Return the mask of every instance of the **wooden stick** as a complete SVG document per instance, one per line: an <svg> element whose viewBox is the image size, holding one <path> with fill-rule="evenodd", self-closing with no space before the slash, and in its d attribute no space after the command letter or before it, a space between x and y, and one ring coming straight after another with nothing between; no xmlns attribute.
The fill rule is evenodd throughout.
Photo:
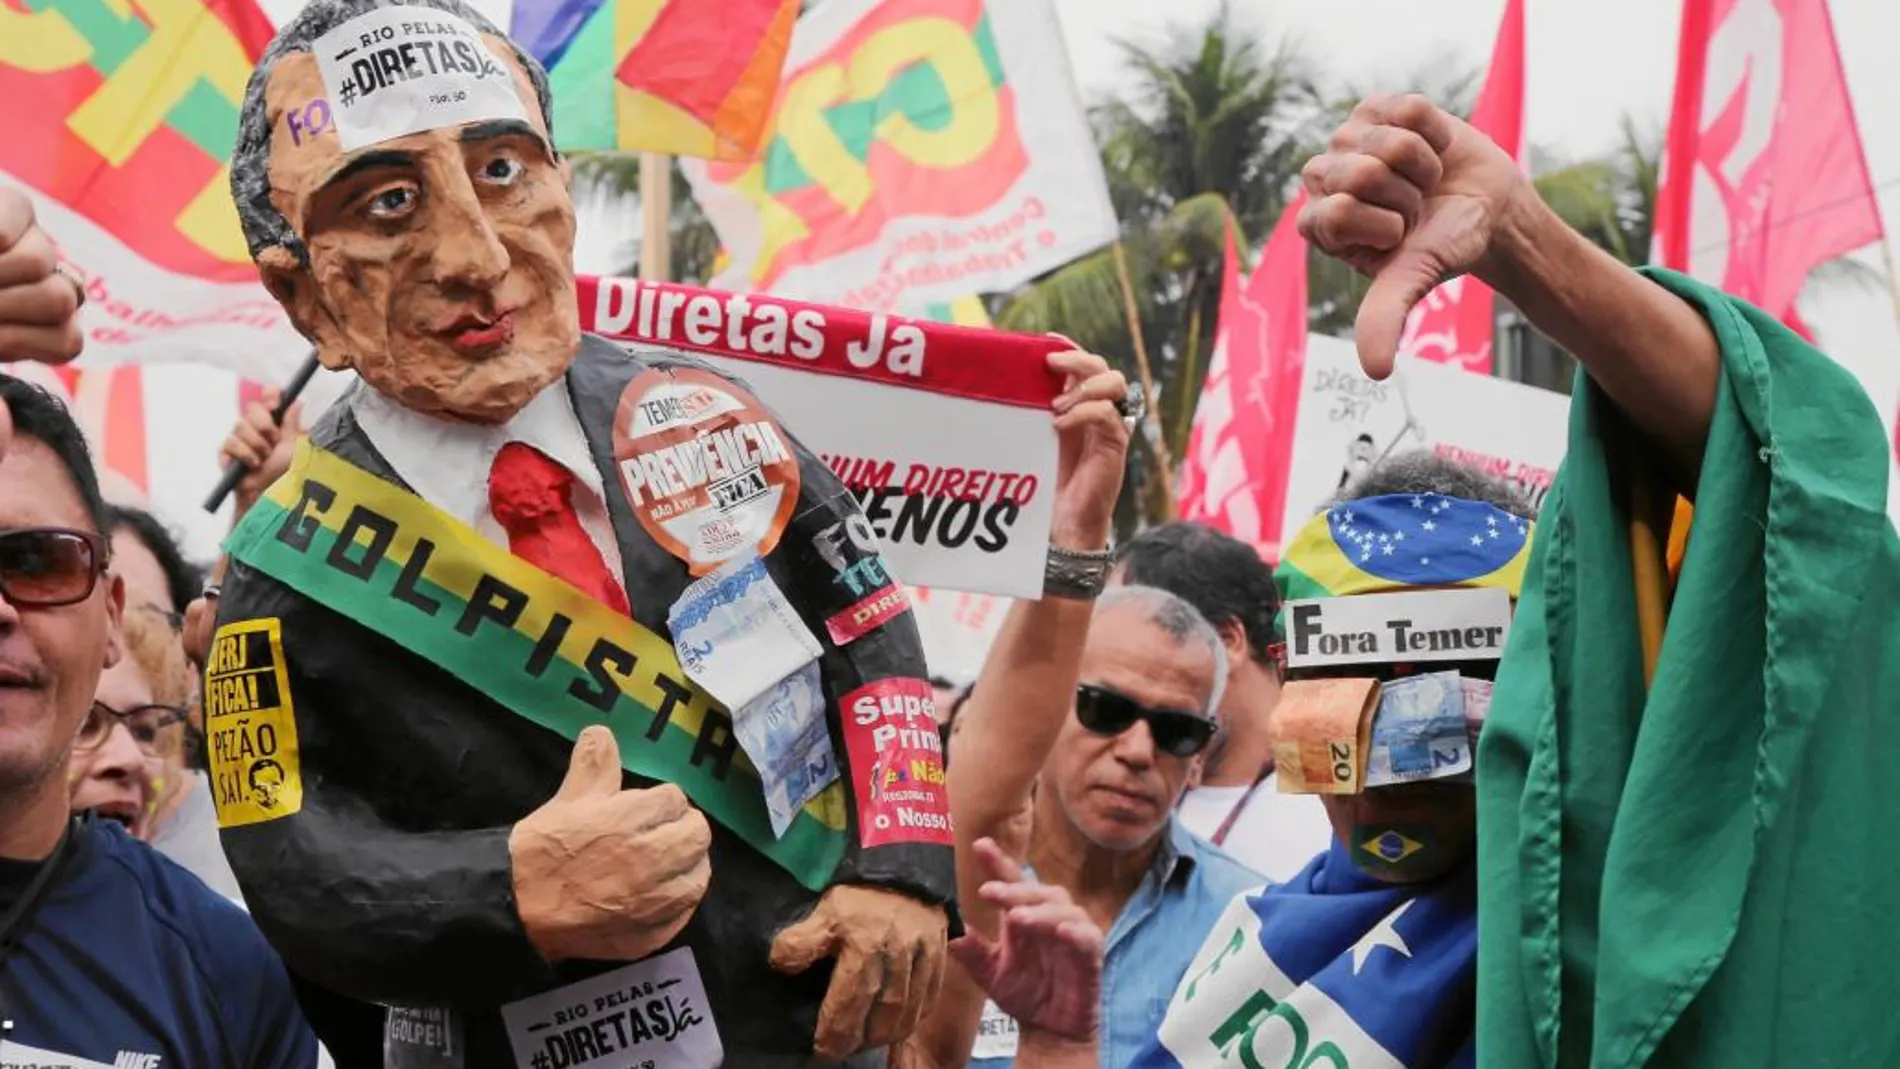
<svg viewBox="0 0 1900 1069"><path fill-rule="evenodd" d="M1164 498L1165 520L1172 520L1176 512L1176 503L1173 466L1166 438L1156 415L1156 399L1150 365L1140 324L1138 308L1122 242L1118 239L1112 243L1112 255L1122 293L1129 328L1134 347L1144 398L1144 421L1151 436L1156 462L1161 470Z"/></svg>
<svg viewBox="0 0 1900 1069"><path fill-rule="evenodd" d="M671 158L666 154L646 152L640 158L640 194L642 206L642 231L639 276L643 281L671 282L670 248Z"/></svg>

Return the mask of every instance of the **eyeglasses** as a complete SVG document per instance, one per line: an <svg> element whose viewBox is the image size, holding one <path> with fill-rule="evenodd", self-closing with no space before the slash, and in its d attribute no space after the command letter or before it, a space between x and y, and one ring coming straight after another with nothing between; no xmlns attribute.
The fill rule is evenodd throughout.
<svg viewBox="0 0 1900 1069"><path fill-rule="evenodd" d="M89 598L105 571L108 557L106 539L95 533L67 528L39 527L0 531L0 594L17 607L55 607L73 604Z"/></svg>
<svg viewBox="0 0 1900 1069"><path fill-rule="evenodd" d="M1080 684L1076 691L1076 715L1082 726L1093 733L1110 737L1120 735L1139 721L1146 721L1157 748L1170 755L1183 758L1195 756L1205 748L1217 730L1216 722L1196 713L1164 709L1151 709L1116 691L1090 684Z"/></svg>
<svg viewBox="0 0 1900 1069"><path fill-rule="evenodd" d="M152 756L169 757L179 752L183 739L182 725L188 716L184 707L152 703L121 710L95 700L75 739L74 750L82 752L91 751L102 745L110 735L114 724L123 724L140 750Z"/></svg>
<svg viewBox="0 0 1900 1069"><path fill-rule="evenodd" d="M185 618L183 613L166 609L157 604L148 602L136 607L137 610L149 613L161 619L175 632L182 632Z"/></svg>

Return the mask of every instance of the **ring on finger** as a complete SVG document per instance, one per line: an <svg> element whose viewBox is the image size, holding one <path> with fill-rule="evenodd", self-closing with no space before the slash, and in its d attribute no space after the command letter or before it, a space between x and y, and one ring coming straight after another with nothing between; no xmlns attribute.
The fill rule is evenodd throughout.
<svg viewBox="0 0 1900 1069"><path fill-rule="evenodd" d="M54 265L54 273L64 278L71 283L75 291L77 302L77 306L83 308L87 300L86 286L83 278L75 268L64 262L60 262Z"/></svg>
<svg viewBox="0 0 1900 1069"><path fill-rule="evenodd" d="M1145 415L1145 396L1140 383L1129 383L1124 391L1123 395L1114 402L1117 411L1121 414L1124 424L1131 432Z"/></svg>

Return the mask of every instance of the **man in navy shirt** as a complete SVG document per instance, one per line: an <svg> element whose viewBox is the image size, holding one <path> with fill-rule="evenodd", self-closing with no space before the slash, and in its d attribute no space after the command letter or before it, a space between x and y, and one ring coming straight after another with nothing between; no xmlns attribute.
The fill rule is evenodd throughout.
<svg viewBox="0 0 1900 1069"><path fill-rule="evenodd" d="M0 460L0 1066L122 1067L144 1069L303 1069L316 1065L316 1042L299 1011L285 970L246 914L108 820L69 817L66 769L75 736L88 713L100 673L119 657L117 630L123 598L122 582L107 572L106 510L85 441L63 405L41 389L0 374L0 400L11 413L12 439ZM0 234L0 276L11 254Z"/></svg>

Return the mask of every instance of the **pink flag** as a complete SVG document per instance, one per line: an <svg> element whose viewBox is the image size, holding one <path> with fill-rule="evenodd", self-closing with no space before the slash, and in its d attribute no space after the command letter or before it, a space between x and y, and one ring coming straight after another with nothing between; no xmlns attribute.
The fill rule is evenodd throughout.
<svg viewBox="0 0 1900 1069"><path fill-rule="evenodd" d="M1198 402L1183 469L1182 518L1204 522L1256 547L1269 560L1277 559L1285 502L1287 468L1291 453L1307 333L1307 244L1297 231L1297 217L1306 200L1303 192L1287 207L1267 243L1263 259L1243 293L1237 260L1229 234L1220 315L1213 358Z"/></svg>
<svg viewBox="0 0 1900 1069"><path fill-rule="evenodd" d="M1665 267L1685 272L1755 304L1807 337L1794 305L1807 275L1819 264L1882 238L1883 230L1825 0L1684 0L1676 85L1656 210L1655 255ZM1679 500L1667 555L1673 570L1682 559L1690 526L1690 508Z"/></svg>
<svg viewBox="0 0 1900 1069"><path fill-rule="evenodd" d="M1432 362L1452 363L1481 374L1491 374L1493 363L1494 305L1492 290L1470 276L1460 276L1432 290L1409 317L1399 351ZM1508 0L1496 42L1492 64L1471 117L1471 124L1508 151L1522 165L1524 157L1525 18L1523 0Z"/></svg>
<svg viewBox="0 0 1900 1069"><path fill-rule="evenodd" d="M1882 227L1825 0L1685 0L1677 82L1657 209L1657 240L1664 266L1687 272L1786 320L1809 272L1819 264L1882 238Z"/></svg>

